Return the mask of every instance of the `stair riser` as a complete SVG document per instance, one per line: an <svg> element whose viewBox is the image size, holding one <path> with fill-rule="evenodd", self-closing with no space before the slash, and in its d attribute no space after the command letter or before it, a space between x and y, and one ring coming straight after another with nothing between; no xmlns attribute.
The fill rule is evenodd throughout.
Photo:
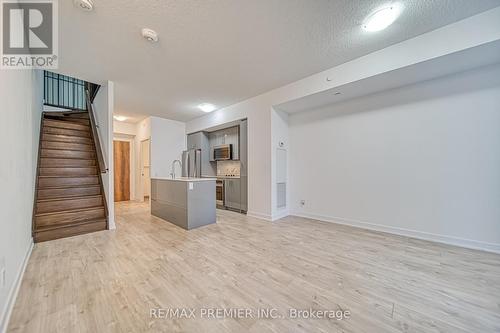
<svg viewBox="0 0 500 333"><path fill-rule="evenodd" d="M67 117L63 117L56 120L62 121L69 122L86 126L90 126L90 120L89 122L88 118L83 118Z"/></svg>
<svg viewBox="0 0 500 333"><path fill-rule="evenodd" d="M40 176L80 176L97 175L97 169L96 167L74 168L62 167L60 168L40 168L39 171Z"/></svg>
<svg viewBox="0 0 500 333"><path fill-rule="evenodd" d="M51 215L45 216L40 216L35 218L36 227L52 226L55 225L67 223L75 223L87 220L97 219L101 219L105 218L104 208L99 208L97 209L81 212L69 212Z"/></svg>
<svg viewBox="0 0 500 333"><path fill-rule="evenodd" d="M100 184L97 176L94 177L90 176L86 177L62 178L40 178L38 185L40 189L51 187L71 186L90 185L96 185Z"/></svg>
<svg viewBox="0 0 500 333"><path fill-rule="evenodd" d="M84 167L95 166L97 161L93 160L89 160L67 159L62 159L46 158L42 158L40 162L40 167Z"/></svg>
<svg viewBox="0 0 500 333"><path fill-rule="evenodd" d="M82 196L97 195L101 194L101 189L97 185L93 187L76 188L54 189L44 189L38 190L37 198L40 199L65 198L69 197Z"/></svg>
<svg viewBox="0 0 500 333"><path fill-rule="evenodd" d="M81 137L58 135L49 134L45 133L42 137L42 140L56 142L57 142L77 143L82 144L93 145L93 144L90 138Z"/></svg>
<svg viewBox="0 0 500 333"><path fill-rule="evenodd" d="M41 157L48 158L63 158L84 159L95 159L95 153L90 151L88 152L83 151L61 150L41 149L41 150Z"/></svg>
<svg viewBox="0 0 500 333"><path fill-rule="evenodd" d="M58 229L39 232L35 232L34 238L35 242L40 242L79 235L99 231L106 230L106 222L97 222L71 227L66 227Z"/></svg>
<svg viewBox="0 0 500 333"><path fill-rule="evenodd" d="M74 116L66 116L68 117L58 116L49 115L44 118L47 120L54 120L68 122L85 125L86 126L90 126L90 121L88 120L88 116L87 118L77 118Z"/></svg>
<svg viewBox="0 0 500 333"><path fill-rule="evenodd" d="M65 119L75 120L78 119L88 119L88 112L85 111L81 112L68 112L46 111L48 112L44 112L46 119L50 119L50 117L55 117Z"/></svg>
<svg viewBox="0 0 500 333"><path fill-rule="evenodd" d="M94 146L85 144L76 143L60 142L46 141L42 141L42 148L47 149L71 150L82 151L94 151Z"/></svg>
<svg viewBox="0 0 500 333"><path fill-rule="evenodd" d="M60 200L45 202L37 202L37 214L49 213L67 210L88 208L100 206L103 204L101 196L94 198L66 199L66 198Z"/></svg>
<svg viewBox="0 0 500 333"><path fill-rule="evenodd" d="M90 138L90 132L88 131L81 131L66 129L51 127L44 127L43 129L43 133L49 134L62 135L73 136Z"/></svg>
<svg viewBox="0 0 500 333"><path fill-rule="evenodd" d="M84 124L72 122L70 121L58 121L49 119L45 119L44 122L44 127L50 127L67 129L83 131L89 131L89 126Z"/></svg>

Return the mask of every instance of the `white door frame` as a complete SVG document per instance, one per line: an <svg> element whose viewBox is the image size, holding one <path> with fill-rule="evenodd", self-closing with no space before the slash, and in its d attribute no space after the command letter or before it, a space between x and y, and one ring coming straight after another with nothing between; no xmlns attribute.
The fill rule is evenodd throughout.
<svg viewBox="0 0 500 333"><path fill-rule="evenodd" d="M145 191L144 190L144 183L143 176L144 172L143 167L144 163L143 162L143 154L142 150L143 144L144 142L149 141L149 156L150 164L149 162L150 174L150 178L151 176L151 142L150 138L146 138L148 139L141 140L140 143L139 147L140 153L140 163L139 168L140 174L139 172L140 181L141 197L138 199L142 202L144 202Z"/></svg>

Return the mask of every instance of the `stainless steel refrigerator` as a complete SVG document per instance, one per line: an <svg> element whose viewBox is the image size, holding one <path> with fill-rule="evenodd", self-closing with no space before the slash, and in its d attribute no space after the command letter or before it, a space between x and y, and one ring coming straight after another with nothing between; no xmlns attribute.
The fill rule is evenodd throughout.
<svg viewBox="0 0 500 333"><path fill-rule="evenodd" d="M201 149L191 149L183 152L182 157L182 177L201 178Z"/></svg>

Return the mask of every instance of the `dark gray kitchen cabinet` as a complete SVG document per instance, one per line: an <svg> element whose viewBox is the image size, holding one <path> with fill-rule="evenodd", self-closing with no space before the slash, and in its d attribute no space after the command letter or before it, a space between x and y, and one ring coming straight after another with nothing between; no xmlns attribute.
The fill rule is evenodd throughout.
<svg viewBox="0 0 500 333"><path fill-rule="evenodd" d="M196 132L198 133L189 134L187 137L187 148L190 149L202 149L203 144L204 134L203 132Z"/></svg>
<svg viewBox="0 0 500 333"><path fill-rule="evenodd" d="M241 194L240 179L225 179L224 189L225 193L225 207L235 210L241 210Z"/></svg>

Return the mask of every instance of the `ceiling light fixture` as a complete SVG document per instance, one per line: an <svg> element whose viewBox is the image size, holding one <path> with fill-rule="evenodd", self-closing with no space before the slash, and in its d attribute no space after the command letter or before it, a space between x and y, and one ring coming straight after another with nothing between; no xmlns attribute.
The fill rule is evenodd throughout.
<svg viewBox="0 0 500 333"><path fill-rule="evenodd" d="M158 42L159 38L158 39L158 35L154 30L147 28L143 28L141 32L143 37L150 42Z"/></svg>
<svg viewBox="0 0 500 333"><path fill-rule="evenodd" d="M74 4L80 8L86 11L90 11L93 10L93 5L94 7L92 0L74 0Z"/></svg>
<svg viewBox="0 0 500 333"><path fill-rule="evenodd" d="M390 25L397 19L400 14L402 10L401 6L395 4L383 8L376 11L372 14L367 17L363 25L363 29L367 31L372 32L380 31L386 28Z"/></svg>
<svg viewBox="0 0 500 333"><path fill-rule="evenodd" d="M204 112L208 113L216 110L216 106L212 104L208 103L203 103L198 106L198 108Z"/></svg>
<svg viewBox="0 0 500 333"><path fill-rule="evenodd" d="M118 121L122 122L128 119L127 117L118 115L114 115L113 118Z"/></svg>

